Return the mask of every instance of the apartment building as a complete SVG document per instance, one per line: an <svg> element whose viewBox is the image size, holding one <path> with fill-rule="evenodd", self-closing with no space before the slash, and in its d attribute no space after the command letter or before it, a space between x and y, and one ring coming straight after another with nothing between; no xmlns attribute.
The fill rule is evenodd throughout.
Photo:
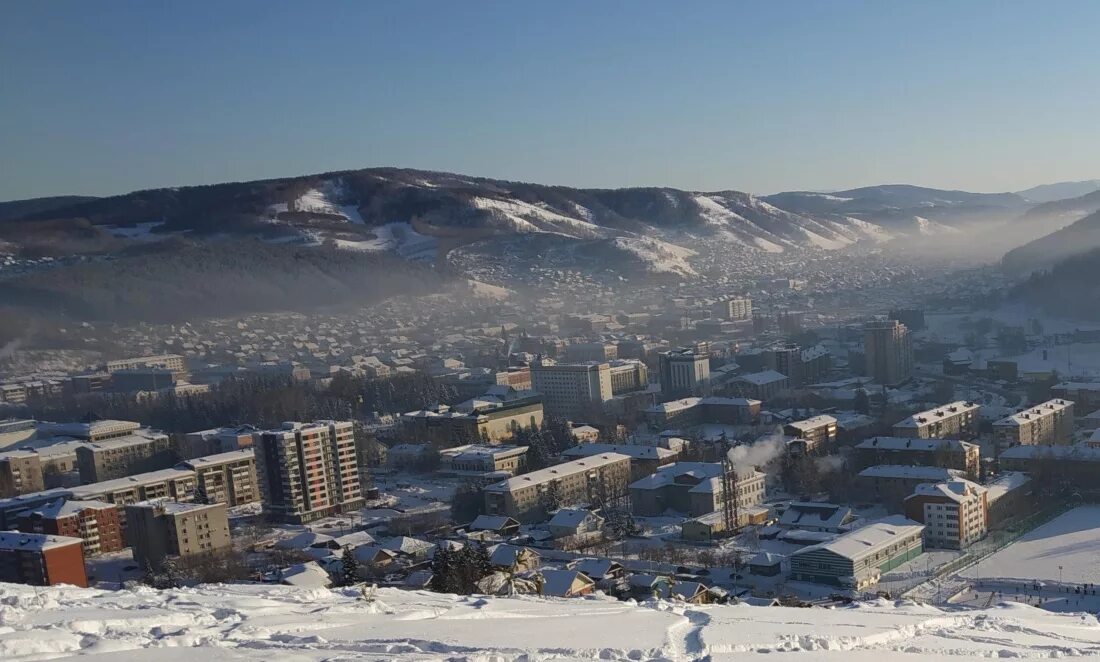
<svg viewBox="0 0 1100 662"><path fill-rule="evenodd" d="M570 420L582 420L603 409L604 403L612 399L613 395L610 364L603 362L596 362L575 364L555 363L549 360L542 360L531 365L532 383L535 391L541 395L546 414Z"/></svg>
<svg viewBox="0 0 1100 662"><path fill-rule="evenodd" d="M19 450L4 452L0 457L0 498L7 498L22 494L39 491L45 489L44 477L39 454L33 451Z"/></svg>
<svg viewBox="0 0 1100 662"><path fill-rule="evenodd" d="M913 364L913 354L910 335L908 328L896 320L884 319L876 319L864 323L865 374L878 384L893 386L906 381L911 377Z"/></svg>
<svg viewBox="0 0 1100 662"><path fill-rule="evenodd" d="M930 466L875 465L862 470L856 477L856 491L866 500L883 505L891 513L904 513L904 500L922 483L944 482L966 477L962 471Z"/></svg>
<svg viewBox="0 0 1100 662"><path fill-rule="evenodd" d="M631 483L629 487L633 512L639 516L658 516L670 510L698 517L724 508L727 498L723 481L723 463L687 462L678 462L660 468L651 475ZM747 508L762 503L765 493L765 475L753 468L739 468L731 479L731 483L737 486L737 508Z"/></svg>
<svg viewBox="0 0 1100 662"><path fill-rule="evenodd" d="M834 585L857 590L862 590L877 583L883 574L923 554L923 525L900 516L893 516L842 535L829 542L810 546L793 552L790 558L791 578L796 581L806 581Z"/></svg>
<svg viewBox="0 0 1100 662"><path fill-rule="evenodd" d="M254 449L246 448L192 459L183 462L178 466L193 470L196 476L195 500L201 503L226 503L229 507L260 501L260 490L257 474Z"/></svg>
<svg viewBox="0 0 1100 662"><path fill-rule="evenodd" d="M610 371L612 394L619 395L648 389L648 370L645 364L637 360L616 360L610 362Z"/></svg>
<svg viewBox="0 0 1100 662"><path fill-rule="evenodd" d="M1078 415L1083 416L1100 409L1100 383L1094 382L1062 382L1050 388L1053 398L1073 401Z"/></svg>
<svg viewBox="0 0 1100 662"><path fill-rule="evenodd" d="M89 442L76 448L77 466L83 483L94 483L123 477L138 473L147 472L171 467L177 461L168 435L146 430L138 430L131 434Z"/></svg>
<svg viewBox="0 0 1100 662"><path fill-rule="evenodd" d="M167 498L178 501L193 501L197 488L197 478L194 470L181 468L171 468L75 487L64 490L73 498L81 500L97 500L109 502L118 506L152 499Z"/></svg>
<svg viewBox="0 0 1100 662"><path fill-rule="evenodd" d="M711 386L709 356L705 353L699 352L694 348L681 348L659 354L659 380L664 398L677 398L694 395L709 395Z"/></svg>
<svg viewBox="0 0 1100 662"><path fill-rule="evenodd" d="M999 420L993 423L995 445L1000 451L1019 445L1062 445L1071 443L1074 430L1074 403L1068 400L1053 399Z"/></svg>
<svg viewBox="0 0 1100 662"><path fill-rule="evenodd" d="M79 538L42 534L4 531L0 533L0 582L5 582L44 586L66 584L81 587L88 587L83 554L83 541Z"/></svg>
<svg viewBox="0 0 1100 662"><path fill-rule="evenodd" d="M121 371L148 368L160 368L175 371L186 371L185 357L175 354L156 355L111 361L106 362L105 371L112 374Z"/></svg>
<svg viewBox="0 0 1100 662"><path fill-rule="evenodd" d="M791 387L799 387L819 381L826 376L832 367L832 356L830 351L820 344L805 348L793 343L784 343L769 348L761 353L764 360L764 366L788 377Z"/></svg>
<svg viewBox="0 0 1100 662"><path fill-rule="evenodd" d="M819 415L807 419L791 422L784 426L784 434L804 440L806 449L809 453L822 448L827 448L836 443L838 430L838 422L835 417L828 415Z"/></svg>
<svg viewBox="0 0 1100 662"><path fill-rule="evenodd" d="M968 480L958 479L940 483L927 483L918 485L913 493L905 501L905 514L909 519L924 524L924 546L931 548L964 549L988 534L988 512L987 489Z"/></svg>
<svg viewBox="0 0 1100 662"><path fill-rule="evenodd" d="M100 501L86 501L58 498L45 504L20 513L17 518L17 528L23 532L79 538L83 541L83 553L85 558L121 550L126 546L123 533L123 527L118 506Z"/></svg>
<svg viewBox="0 0 1100 662"><path fill-rule="evenodd" d="M126 517L133 558L142 567L159 568L168 557L182 558L212 553L229 548L231 543L226 507L225 503L207 504L177 502L164 499L159 499L126 505Z"/></svg>
<svg viewBox="0 0 1100 662"><path fill-rule="evenodd" d="M712 306L712 311L715 316L721 319L732 321L751 320L753 315L752 299L745 297L737 297L719 301Z"/></svg>
<svg viewBox="0 0 1100 662"><path fill-rule="evenodd" d="M856 464L861 469L877 465L901 465L939 467L962 471L972 478L978 476L980 468L980 447L976 444L955 439L928 439L878 436L865 439L854 447Z"/></svg>
<svg viewBox="0 0 1100 662"><path fill-rule="evenodd" d="M257 432L254 436L255 456L265 513L273 519L295 523L302 523L359 508L363 503L352 421L319 421L311 423L287 422L279 429Z"/></svg>
<svg viewBox="0 0 1100 662"><path fill-rule="evenodd" d="M627 455L631 458L631 480L637 480L649 475L656 471L661 467L675 462L680 452L655 446L650 446L626 444L585 443L563 451L561 457L566 460L580 459L608 453Z"/></svg>
<svg viewBox="0 0 1100 662"><path fill-rule="evenodd" d="M608 453L567 462L512 478L484 487L486 514L507 516L525 523L542 521L547 518L549 511L562 507L586 504L596 500L616 497L624 495L630 482L630 456L614 453Z"/></svg>
<svg viewBox="0 0 1100 662"><path fill-rule="evenodd" d="M922 439L961 439L968 440L975 439L979 432L981 405L965 401L957 401L937 408L913 414L892 426L894 436Z"/></svg>
<svg viewBox="0 0 1100 662"><path fill-rule="evenodd" d="M855 445L855 455L856 465L861 468L883 464L914 466L936 466L964 472L968 476L977 477L981 462L981 450L977 444L955 439L913 439L902 437L871 437Z"/></svg>

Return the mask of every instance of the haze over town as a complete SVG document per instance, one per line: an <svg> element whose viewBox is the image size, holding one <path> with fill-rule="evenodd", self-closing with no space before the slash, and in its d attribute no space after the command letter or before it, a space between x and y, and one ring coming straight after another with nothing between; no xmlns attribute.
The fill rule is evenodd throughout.
<svg viewBox="0 0 1100 662"><path fill-rule="evenodd" d="M0 10L0 55L7 71L0 137L7 163L0 201L0 658L19 662L107 654L121 659L410 660L736 660L782 652L823 659L1094 656L1100 651L1100 478L1100 175L1094 3L893 3L514 4L200 2L168 7L120 1L95 6L65 2L12 4Z"/></svg>

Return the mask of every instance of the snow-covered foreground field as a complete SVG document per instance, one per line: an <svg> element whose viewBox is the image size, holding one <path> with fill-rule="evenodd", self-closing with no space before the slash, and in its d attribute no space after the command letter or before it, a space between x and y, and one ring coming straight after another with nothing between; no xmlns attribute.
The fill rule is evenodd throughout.
<svg viewBox="0 0 1100 662"><path fill-rule="evenodd" d="M1020 605L968 611L945 611L915 604L874 603L834 609L727 606L639 605L606 599L466 598L392 589L379 590L372 602L359 599L357 593L264 586L221 586L159 592L148 588L118 592L68 588L38 588L0 583L0 660L13 661L56 659L85 654L97 659L156 662L242 660L486 660L739 660L785 653L809 660L952 659L982 657L1043 657L1100 655L1100 626L1092 615L1059 615Z"/></svg>
<svg viewBox="0 0 1100 662"><path fill-rule="evenodd" d="M1010 580L1037 581L1057 584L1060 578L1065 585L1100 584L1100 506L1089 505L1075 508L1037 528L982 562L979 566L970 567L962 574L969 578Z"/></svg>

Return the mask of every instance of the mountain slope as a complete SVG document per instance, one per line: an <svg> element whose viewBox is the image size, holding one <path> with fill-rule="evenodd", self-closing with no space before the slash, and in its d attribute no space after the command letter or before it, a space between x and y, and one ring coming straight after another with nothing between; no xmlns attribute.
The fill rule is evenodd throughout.
<svg viewBox="0 0 1100 662"><path fill-rule="evenodd" d="M1010 251L1006 253L1002 261L1003 266L1008 272L1021 273L1046 267L1065 259L1100 247L1100 210L1063 228Z"/></svg>
<svg viewBox="0 0 1100 662"><path fill-rule="evenodd" d="M502 234L550 233L586 240L645 237L670 242L678 238L715 238L753 250L779 252L794 247L840 248L886 234L858 219L821 219L780 208L767 201L740 191L694 192L665 188L579 189L486 179L423 171L381 168L272 180L144 191L32 212L21 217L27 224L81 220L100 228L147 228L147 234L189 233L194 236L230 233L260 236L270 240L321 241L348 232L405 222L419 233L457 243Z"/></svg>
<svg viewBox="0 0 1100 662"><path fill-rule="evenodd" d="M29 215L67 207L83 202L92 200L96 198L85 196L58 196L1 202L0 203L0 222L18 218Z"/></svg>
<svg viewBox="0 0 1100 662"><path fill-rule="evenodd" d="M1062 182L1037 186L1017 192L1017 194L1029 200L1039 203L1051 202L1079 197L1100 190L1100 179L1071 182Z"/></svg>

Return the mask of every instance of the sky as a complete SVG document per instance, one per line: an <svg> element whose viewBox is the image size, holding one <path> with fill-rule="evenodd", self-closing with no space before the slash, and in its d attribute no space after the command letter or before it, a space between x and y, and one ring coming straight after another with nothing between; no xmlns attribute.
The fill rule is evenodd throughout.
<svg viewBox="0 0 1100 662"><path fill-rule="evenodd" d="M1017 190L1049 182L1100 178L1100 2L1089 0L883 2L879 0L662 2L613 0L569 2L375 0L186 2L28 0L0 3L0 200L64 194L109 195L145 188L236 181L376 166L420 168L559 185L602 187L657 185L696 190L832 190L883 182L983 191Z"/></svg>

